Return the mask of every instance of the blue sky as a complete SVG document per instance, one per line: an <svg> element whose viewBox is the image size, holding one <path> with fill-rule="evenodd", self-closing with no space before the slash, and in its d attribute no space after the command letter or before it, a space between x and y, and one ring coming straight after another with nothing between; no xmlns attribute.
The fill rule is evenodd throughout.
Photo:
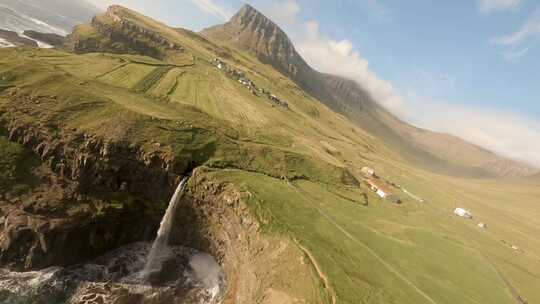
<svg viewBox="0 0 540 304"><path fill-rule="evenodd" d="M540 61L538 57L540 46L540 2L536 0L463 0L443 1L421 0L400 1L390 0L252 0L248 2L271 18L286 30L302 55L317 69L353 78L366 87L377 100L404 119L416 125L456 135L503 154L540 165ZM111 2L118 2L144 12L169 24L198 30L211 25L223 22L242 6L243 0L90 0L101 5Z"/></svg>

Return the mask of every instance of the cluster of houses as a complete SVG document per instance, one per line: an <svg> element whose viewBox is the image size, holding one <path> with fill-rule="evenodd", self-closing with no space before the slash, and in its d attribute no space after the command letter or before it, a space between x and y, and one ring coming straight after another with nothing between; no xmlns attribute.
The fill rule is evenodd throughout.
<svg viewBox="0 0 540 304"><path fill-rule="evenodd" d="M259 94L266 96L272 103L285 109L288 109L289 107L288 103L281 100L275 95L268 91L264 89L259 87L252 81L246 77L245 73L228 67L227 64L218 58L212 59L212 64L218 69L224 72L228 76L233 79L237 81L245 87L254 95L258 97L260 96Z"/></svg>
<svg viewBox="0 0 540 304"><path fill-rule="evenodd" d="M376 174L374 170L368 167L361 168L361 173L366 177L365 181L371 190L375 192L378 196L391 202L395 204L401 204L402 202L400 198L391 191L390 185L396 187L397 185L385 181Z"/></svg>
<svg viewBox="0 0 540 304"><path fill-rule="evenodd" d="M468 219L473 219L473 216L471 212L463 208L457 207L459 208L455 208L454 213L455 215ZM482 222L478 222L477 226L482 229L487 229L487 225L486 224Z"/></svg>
<svg viewBox="0 0 540 304"><path fill-rule="evenodd" d="M378 196L391 202L397 204L401 204L402 202L400 198L392 192L391 187L401 189L412 197L421 202L424 202L424 199L415 196L408 192L407 190L403 189L398 185L392 182L388 181L381 177L379 177L373 169L368 167L363 167L361 170L362 175L365 177L365 182L371 190L377 194ZM471 212L463 208L457 208L454 209L454 214L460 217L468 219L473 219L473 216ZM478 222L477 226L482 229L487 229L487 225L483 222ZM513 250L518 250L516 249L512 246Z"/></svg>

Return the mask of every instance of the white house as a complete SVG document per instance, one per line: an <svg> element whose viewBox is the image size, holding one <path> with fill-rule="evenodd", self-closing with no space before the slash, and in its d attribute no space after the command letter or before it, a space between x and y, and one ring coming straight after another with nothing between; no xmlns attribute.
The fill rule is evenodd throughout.
<svg viewBox="0 0 540 304"><path fill-rule="evenodd" d="M371 168L367 167L363 167L361 170L362 174L364 174L366 176L371 177L375 175L375 170Z"/></svg>
<svg viewBox="0 0 540 304"><path fill-rule="evenodd" d="M391 190L381 182L378 181L373 179L366 180L372 191L376 192L377 195L382 198L386 198L392 194Z"/></svg>
<svg viewBox="0 0 540 304"><path fill-rule="evenodd" d="M472 214L468 211L462 208L456 208L454 211L455 214L461 217L468 218L472 218Z"/></svg>

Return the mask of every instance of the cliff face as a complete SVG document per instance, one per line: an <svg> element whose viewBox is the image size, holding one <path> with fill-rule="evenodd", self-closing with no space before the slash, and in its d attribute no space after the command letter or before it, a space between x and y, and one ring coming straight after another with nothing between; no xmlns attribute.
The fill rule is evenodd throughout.
<svg viewBox="0 0 540 304"><path fill-rule="evenodd" d="M56 47L62 47L66 41L66 37L57 34L51 33L44 33L31 30L25 30L23 33L24 35L47 44Z"/></svg>
<svg viewBox="0 0 540 304"><path fill-rule="evenodd" d="M147 27L143 27L125 17L126 9L118 6L111 6L104 15L95 16L90 24L77 26L74 31L68 38L67 47L75 53L106 52L122 54L137 54L146 55L158 59L165 59L167 52L179 52L183 51L183 47L179 44L166 38L158 32L153 31Z"/></svg>
<svg viewBox="0 0 540 304"><path fill-rule="evenodd" d="M19 270L36 270L51 266L66 265L83 262L128 243L153 239L164 209L181 175L193 169L193 159L180 159L159 151L150 152L137 144L107 140L94 134L78 131L40 114L27 121L24 116L35 113L22 105L42 105L61 102L57 96L32 97L22 93L15 87L0 94L0 135L34 153L41 162L32 172L39 181L24 195L12 195L9 191L0 193L0 258L0 265ZM291 240L261 235L259 223L246 204L251 194L241 191L234 185L214 178L212 173L221 171L199 166L193 173L176 215L171 243L202 250L215 256L227 274L229 287L224 303L254 303L263 297L271 299L275 296L267 293L275 287L295 295L298 288L306 288L306 283L277 269L292 269L300 277L312 277L312 270L303 253ZM312 292L309 300L313 303L322 303L320 292ZM79 290L91 296L95 290ZM200 151L193 150L193 156L200 155ZM319 287L313 283L313 291Z"/></svg>
<svg viewBox="0 0 540 304"><path fill-rule="evenodd" d="M3 105L0 109L0 134L4 134L11 141L34 153L40 160L40 164L33 172L35 182L30 190L21 195L5 188L0 195L0 223L3 228L0 232L0 264L19 270L39 269L53 265L66 265L86 260L130 242L153 239L164 209L181 176L191 170L195 164L189 159L179 159L158 148L150 151L138 145L122 141L107 140L101 137L66 127L54 117L41 115L23 106L34 105L55 104L60 97L46 95L35 97L22 93L15 87L5 91L1 97ZM29 121L23 118L31 113L38 115Z"/></svg>
<svg viewBox="0 0 540 304"><path fill-rule="evenodd" d="M145 153L138 147L112 142L106 142L88 135L64 130L56 133L48 126L34 127L17 120L16 111L1 115L0 124L11 141L18 143L37 154L42 163L35 173L40 182L31 191L23 195L4 195L0 202L0 212L4 229L0 232L0 263L19 270L39 269L53 265L65 265L86 260L130 242L152 239L160 217L159 209L165 205L179 178L173 171L184 173L188 167L173 167L173 161L161 153Z"/></svg>

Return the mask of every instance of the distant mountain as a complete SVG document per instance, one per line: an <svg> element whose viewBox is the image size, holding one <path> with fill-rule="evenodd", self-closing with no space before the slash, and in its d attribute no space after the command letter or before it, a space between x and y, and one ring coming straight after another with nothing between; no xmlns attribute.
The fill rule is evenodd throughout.
<svg viewBox="0 0 540 304"><path fill-rule="evenodd" d="M251 6L246 3L238 13L233 16L230 21L224 24L208 28L201 32L202 35L214 41L226 41L232 45L242 50L252 52L261 62L269 64L293 80L305 90L326 102L328 106L335 110L339 109L338 102L327 90L323 75L309 66L296 50L292 42L283 30L273 22Z"/></svg>
<svg viewBox="0 0 540 304"><path fill-rule="evenodd" d="M276 24L252 7L246 4L229 22L203 30L201 34L217 43L225 43L242 50L250 52L263 62L271 65L294 81L305 90L320 100L333 110L347 116L358 125L372 134L382 139L405 157L431 169L455 174L464 173L477 175L492 174L500 176L526 176L538 172L537 168L505 158L456 137L429 131L411 126L396 117L379 104L356 82L342 77L321 73L310 67L297 51L286 33Z"/></svg>
<svg viewBox="0 0 540 304"><path fill-rule="evenodd" d="M172 63L184 62L186 56L190 57L186 51L188 49L195 53L203 52L208 48L212 48L209 41L187 30L170 28L166 25L124 7L113 5L105 13L96 15L89 23L77 25L74 30L68 37L66 47L75 53L79 54L97 52L103 52L119 54L137 54L144 55Z"/></svg>

